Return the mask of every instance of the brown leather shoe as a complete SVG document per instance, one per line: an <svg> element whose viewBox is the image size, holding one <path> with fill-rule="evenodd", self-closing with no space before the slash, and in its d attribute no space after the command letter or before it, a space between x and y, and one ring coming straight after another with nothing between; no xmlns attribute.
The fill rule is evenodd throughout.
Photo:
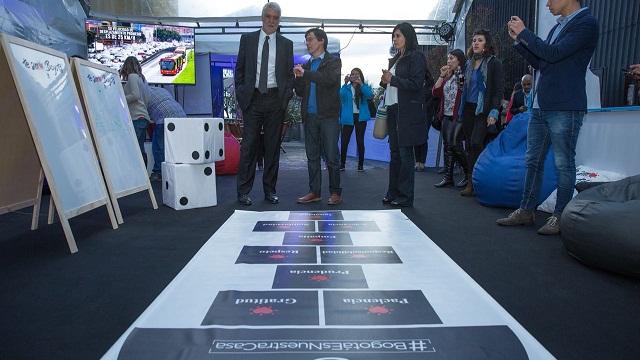
<svg viewBox="0 0 640 360"><path fill-rule="evenodd" d="M305 195L297 199L297 203L304 204L321 201L321 196L312 192L310 192Z"/></svg>
<svg viewBox="0 0 640 360"><path fill-rule="evenodd" d="M329 204L327 205L337 205L341 203L342 203L342 199L341 195L337 194L338 193L333 193L329 198L327 203Z"/></svg>

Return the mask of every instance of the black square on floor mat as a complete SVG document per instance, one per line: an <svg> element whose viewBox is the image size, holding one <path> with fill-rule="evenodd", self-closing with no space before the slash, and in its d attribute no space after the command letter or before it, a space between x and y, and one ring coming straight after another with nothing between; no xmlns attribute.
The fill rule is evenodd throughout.
<svg viewBox="0 0 640 360"><path fill-rule="evenodd" d="M278 265L272 287L273 289L286 288L292 289L301 288L344 288L349 289L368 288L361 266L347 265L348 266L332 265Z"/></svg>
<svg viewBox="0 0 640 360"><path fill-rule="evenodd" d="M418 290L396 290L392 291L323 291L324 299L324 308L326 325L410 325L441 324L442 322L422 292Z"/></svg>
<svg viewBox="0 0 640 360"><path fill-rule="evenodd" d="M252 326L299 325L319 325L318 300L318 291L220 291L216 297L201 325L245 325Z"/></svg>
<svg viewBox="0 0 640 360"><path fill-rule="evenodd" d="M316 247L303 246L244 246L239 256L236 261L236 264L313 264L317 263Z"/></svg>

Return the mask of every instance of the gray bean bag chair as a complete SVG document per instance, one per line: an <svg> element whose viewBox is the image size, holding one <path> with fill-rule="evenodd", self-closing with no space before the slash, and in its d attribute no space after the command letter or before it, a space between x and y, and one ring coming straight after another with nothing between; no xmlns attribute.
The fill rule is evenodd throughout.
<svg viewBox="0 0 640 360"><path fill-rule="evenodd" d="M561 236L564 244L570 254L585 264L636 277L640 277L640 174L618 181L608 183L591 188L580 193L568 204L561 216Z"/></svg>

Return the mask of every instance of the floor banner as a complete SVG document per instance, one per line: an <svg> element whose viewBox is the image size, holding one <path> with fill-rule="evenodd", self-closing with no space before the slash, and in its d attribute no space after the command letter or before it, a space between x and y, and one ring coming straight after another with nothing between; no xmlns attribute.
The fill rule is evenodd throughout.
<svg viewBox="0 0 640 360"><path fill-rule="evenodd" d="M275 212L236 211L206 243L176 277L102 358L123 360L178 359L238 360L242 359L325 360L500 359L509 360L532 359L553 359L552 355L400 211L345 211Z"/></svg>

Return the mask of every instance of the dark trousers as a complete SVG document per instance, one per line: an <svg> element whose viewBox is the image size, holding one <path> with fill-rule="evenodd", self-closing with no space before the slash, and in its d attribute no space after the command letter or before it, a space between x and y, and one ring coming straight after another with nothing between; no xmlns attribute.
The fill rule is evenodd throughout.
<svg viewBox="0 0 640 360"><path fill-rule="evenodd" d="M398 106L393 104L387 108L387 122L389 137L390 154L389 175L389 184L386 197L399 203L409 205L413 205L414 193L414 181L415 173L414 169L415 161L413 146L399 146L399 141L397 128Z"/></svg>
<svg viewBox="0 0 640 360"><path fill-rule="evenodd" d="M137 118L139 119L133 120L133 124L136 136L138 143L143 159L145 166L147 165L147 155L145 150L144 145L146 138L147 133L146 132L149 122L144 118Z"/></svg>
<svg viewBox="0 0 640 360"><path fill-rule="evenodd" d="M467 156L462 146L463 132L463 125L461 121L456 121L450 116L443 116L442 125L443 142L445 149L451 149L456 157L456 160L461 160L457 157Z"/></svg>
<svg viewBox="0 0 640 360"><path fill-rule="evenodd" d="M160 124L155 124L153 131L152 142L152 151L154 159L153 172L160 173L161 171L161 163L164 162L164 123Z"/></svg>
<svg viewBox="0 0 640 360"><path fill-rule="evenodd" d="M484 148L485 140L487 133L487 115L482 113L475 116L476 104L472 103L465 103L463 113L463 130L465 138L468 157L469 166L472 171L480 154Z"/></svg>
<svg viewBox="0 0 640 360"><path fill-rule="evenodd" d="M428 111L427 116L426 140L424 144L415 146L413 147L414 149L415 161L424 164L426 163L426 161L428 150L428 144L429 134L432 122L431 120L434 115L432 112Z"/></svg>
<svg viewBox="0 0 640 360"><path fill-rule="evenodd" d="M251 191L255 176L257 155L259 147L261 129L264 133L264 156L263 189L265 194L275 193L279 167L279 152L281 128L285 113L281 106L277 91L270 91L266 94L261 94L256 91L248 108L244 111L241 149L237 182L237 194L246 194Z"/></svg>
<svg viewBox="0 0 640 360"><path fill-rule="evenodd" d="M367 121L359 121L359 114L353 114L353 119L354 125L342 125L341 142L341 156L340 158L342 167L346 162L347 150L354 127L355 127L357 148L358 158L358 166L362 167L363 166L365 150L364 140L364 136L366 131Z"/></svg>
<svg viewBox="0 0 640 360"><path fill-rule="evenodd" d="M329 177L329 189L331 194L341 194L339 165L338 158L338 141L340 129L336 118L328 118L313 114L308 114L307 118L304 124L305 138L305 148L308 162L309 182L309 187L310 191L320 196L322 175L321 170L321 153L326 160Z"/></svg>

